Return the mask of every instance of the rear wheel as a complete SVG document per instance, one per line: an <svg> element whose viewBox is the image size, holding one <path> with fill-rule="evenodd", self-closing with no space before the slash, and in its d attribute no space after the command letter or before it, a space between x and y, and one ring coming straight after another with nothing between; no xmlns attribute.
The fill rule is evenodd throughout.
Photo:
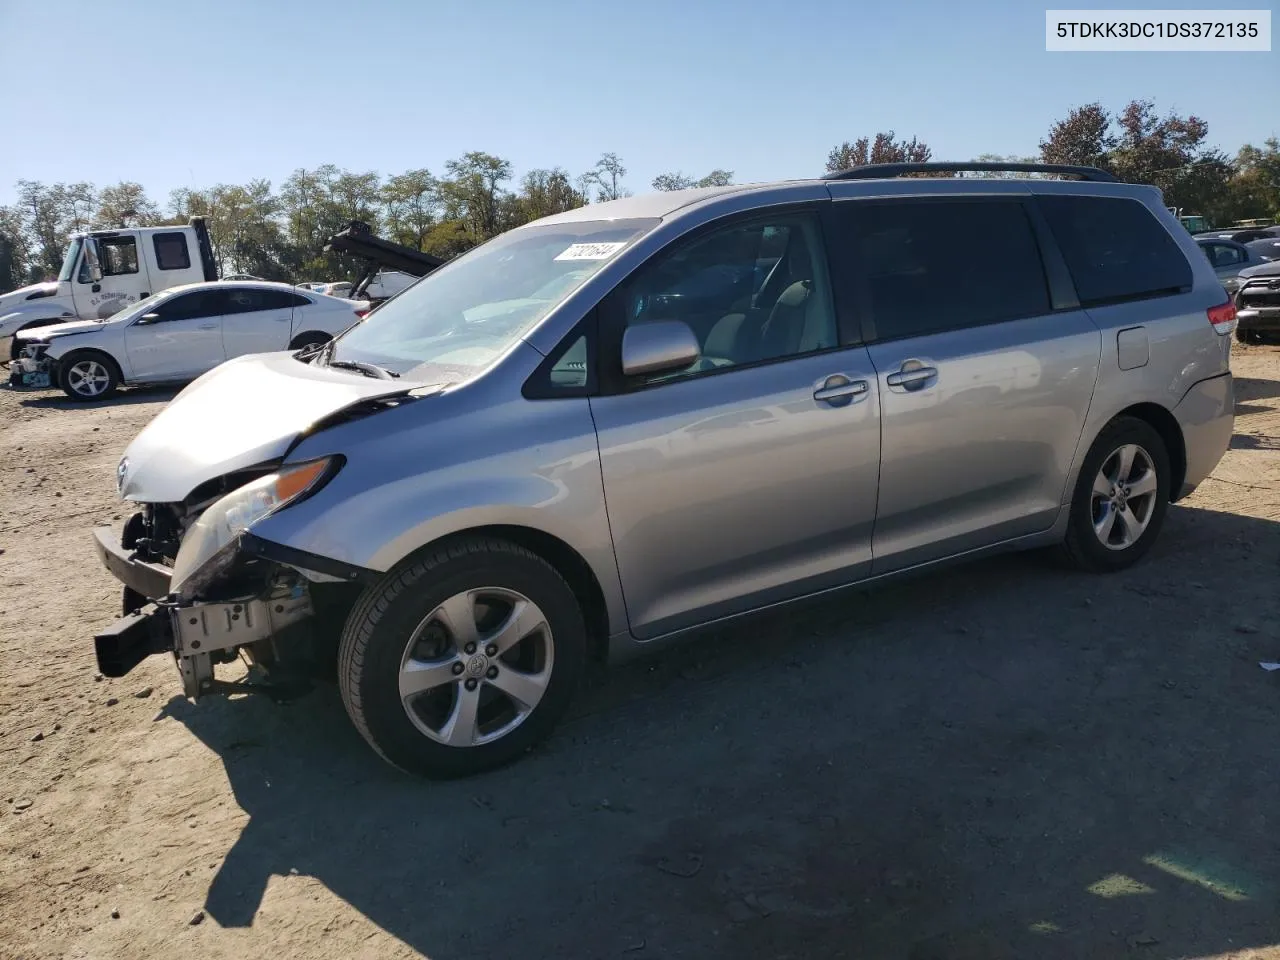
<svg viewBox="0 0 1280 960"><path fill-rule="evenodd" d="M1132 417L1119 417L1104 428L1084 460L1071 503L1068 531L1062 548L1075 566L1098 573L1122 569L1138 561L1150 548L1158 534L1168 507L1171 472L1166 447L1159 433L1145 421Z"/></svg>
<svg viewBox="0 0 1280 960"><path fill-rule="evenodd" d="M585 662L586 638L582 614L568 584L550 565L529 551L503 540L477 539L460 541L397 567L367 592L348 617L339 652L339 680L344 703L359 732L382 757L405 771L439 779L469 775L507 763L547 736L567 707Z"/></svg>
<svg viewBox="0 0 1280 960"><path fill-rule="evenodd" d="M102 353L85 351L70 354L59 363L58 371L59 385L68 396L77 401L94 401L106 399L115 393L121 381L120 371L114 360Z"/></svg>

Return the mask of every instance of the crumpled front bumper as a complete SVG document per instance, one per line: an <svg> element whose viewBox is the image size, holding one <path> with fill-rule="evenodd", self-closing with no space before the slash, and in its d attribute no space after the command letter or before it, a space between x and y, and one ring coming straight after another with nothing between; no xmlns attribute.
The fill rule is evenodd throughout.
<svg viewBox="0 0 1280 960"><path fill-rule="evenodd" d="M113 528L105 527L94 530L95 547L104 564L126 587L125 615L95 636L94 642L99 672L108 677L123 677L150 655L168 653L174 654L186 695L196 700L213 686L213 665L233 660L238 650L269 639L312 614L311 598L303 582L282 579L264 580L257 594L214 602L180 603L170 590L170 568L145 560L123 545Z"/></svg>
<svg viewBox="0 0 1280 960"><path fill-rule="evenodd" d="M44 389L53 386L56 361L43 355L38 357L21 356L11 361L9 368L9 387L16 389ZM7 351L2 351L0 357L7 357Z"/></svg>

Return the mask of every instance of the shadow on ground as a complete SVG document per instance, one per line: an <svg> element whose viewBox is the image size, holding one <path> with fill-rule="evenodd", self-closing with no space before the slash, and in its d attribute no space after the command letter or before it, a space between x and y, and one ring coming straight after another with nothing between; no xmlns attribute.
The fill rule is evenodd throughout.
<svg viewBox="0 0 1280 960"><path fill-rule="evenodd" d="M41 409L54 409L77 410L160 402L166 402L174 398L181 389L181 385L166 385L162 386L144 386L122 389L107 400L83 401L74 400L62 392L40 392L20 401L22 406Z"/></svg>
<svg viewBox="0 0 1280 960"><path fill-rule="evenodd" d="M221 925L251 925L269 876L295 870L318 879L371 921L435 960L488 956L768 958L900 957L921 960L1209 955L1280 942L1280 847L1275 839L1280 767L1274 762L1280 677L1258 669L1258 659L1280 659L1274 591L1280 524L1176 506L1153 556L1131 572L1104 578L1067 573L1025 555L979 563L868 594L855 593L749 623L614 672L583 695L576 714L544 748L498 774L444 784L414 781L384 766L356 736L331 689L281 708L259 698L170 703L166 710L222 756L236 799L251 818L209 888L206 909Z"/></svg>

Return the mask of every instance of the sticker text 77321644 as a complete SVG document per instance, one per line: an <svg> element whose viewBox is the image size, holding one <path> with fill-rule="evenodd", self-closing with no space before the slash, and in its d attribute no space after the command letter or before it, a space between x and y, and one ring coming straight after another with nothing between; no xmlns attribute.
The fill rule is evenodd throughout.
<svg viewBox="0 0 1280 960"><path fill-rule="evenodd" d="M626 242L597 242L593 243L576 243L571 245L553 259L558 261L581 260L602 260L607 259L626 246Z"/></svg>

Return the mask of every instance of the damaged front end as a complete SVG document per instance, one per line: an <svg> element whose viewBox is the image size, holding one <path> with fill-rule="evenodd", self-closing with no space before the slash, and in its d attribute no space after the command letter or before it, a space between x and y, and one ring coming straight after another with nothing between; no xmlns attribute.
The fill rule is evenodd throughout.
<svg viewBox="0 0 1280 960"><path fill-rule="evenodd" d="M53 385L56 379L56 361L47 356L49 342L40 340L26 339L18 356L9 363L9 387L16 389L44 389Z"/></svg>
<svg viewBox="0 0 1280 960"><path fill-rule="evenodd" d="M95 545L104 564L124 585L123 617L94 638L100 673L113 677L124 676L150 654L173 653L186 695L194 699L228 686L215 681L214 667L241 658L269 673L288 672L290 666L313 666L327 657L314 646L313 614L336 590L363 582L368 572L264 540L250 531L260 519L315 492L342 467L340 456L297 464L269 465L224 476L199 487L180 504L147 504L127 522L121 535L109 527L95 530Z"/></svg>

